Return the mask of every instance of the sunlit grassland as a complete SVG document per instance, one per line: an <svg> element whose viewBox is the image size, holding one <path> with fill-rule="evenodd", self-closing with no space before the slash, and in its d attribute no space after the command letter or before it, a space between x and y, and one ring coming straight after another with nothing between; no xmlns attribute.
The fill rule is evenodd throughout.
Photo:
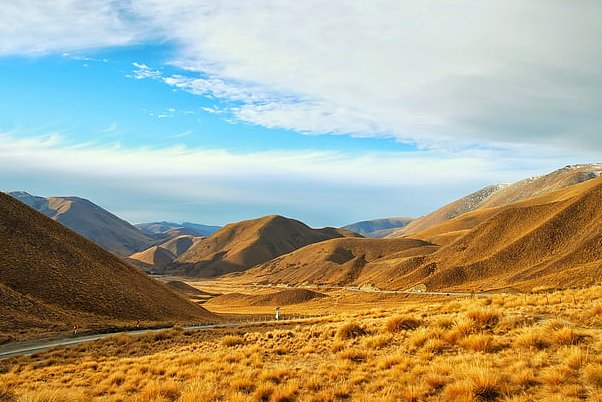
<svg viewBox="0 0 602 402"><path fill-rule="evenodd" d="M69 348L58 348L30 356L14 357L0 362L0 400L13 401L205 401L502 401L602 401L602 286L530 295L498 295L488 298L443 299L429 302L408 302L333 315L316 319L203 331L172 330L135 337L117 335L105 340Z"/></svg>

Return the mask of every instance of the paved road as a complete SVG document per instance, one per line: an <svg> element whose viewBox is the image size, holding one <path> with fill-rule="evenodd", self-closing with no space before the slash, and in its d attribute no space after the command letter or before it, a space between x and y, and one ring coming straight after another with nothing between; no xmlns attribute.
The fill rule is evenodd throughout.
<svg viewBox="0 0 602 402"><path fill-rule="evenodd" d="M152 332L158 332L167 330L170 328L162 328L160 329L145 329L130 331L108 333L89 335L73 336L49 339L31 340L12 343L0 346L0 360L17 355L28 355L58 346L71 346L79 344L99 340L108 337L123 334L132 336L141 335ZM223 323L203 325L192 325L182 326L186 330L202 330L227 327L235 327L257 323L275 323L279 321L266 321L230 323ZM283 319L280 322L288 320Z"/></svg>
<svg viewBox="0 0 602 402"><path fill-rule="evenodd" d="M0 360L15 355L27 355L54 347L59 346L72 346L82 343L94 341L119 334L138 335L165 330L165 328L162 329L148 330L140 330L116 333L109 333L89 335L76 336L55 338L51 339L33 340L24 341L11 343L6 345L0 346Z"/></svg>

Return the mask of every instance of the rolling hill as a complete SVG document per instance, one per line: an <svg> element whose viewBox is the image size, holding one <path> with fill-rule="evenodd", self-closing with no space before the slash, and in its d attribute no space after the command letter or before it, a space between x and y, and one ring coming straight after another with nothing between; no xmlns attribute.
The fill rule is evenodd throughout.
<svg viewBox="0 0 602 402"><path fill-rule="evenodd" d="M237 275L245 282L256 282L262 284L276 284L283 283L296 286L308 284L319 285L323 284L340 285L357 284L357 279L361 277L365 266L372 262L387 258L392 259L424 254L432 251L438 247L425 241L407 238L385 239L357 238L337 238L309 245L259 265L245 272Z"/></svg>
<svg viewBox="0 0 602 402"><path fill-rule="evenodd" d="M25 192L18 191L16 192L8 192L7 194L32 207L104 248L121 256L128 256L133 253L145 250L156 243L156 239L148 235L124 220L85 199L77 197L51 197L45 198L31 195Z"/></svg>
<svg viewBox="0 0 602 402"><path fill-rule="evenodd" d="M28 206L5 194L0 193L0 299L2 307L2 319L0 323L0 332L11 332L34 329L46 330L67 329L76 322L83 327L97 327L139 320L157 322L188 321L213 315L184 299L166 287L97 245Z"/></svg>
<svg viewBox="0 0 602 402"><path fill-rule="evenodd" d="M212 277L232 272L243 271L259 264L307 245L338 237L353 236L359 236L358 234L340 229L331 228L313 229L299 221L275 215L260 218L227 225L219 231L196 244L183 254L167 270L171 272L177 272L196 277Z"/></svg>
<svg viewBox="0 0 602 402"><path fill-rule="evenodd" d="M141 252L135 253L129 256L127 260L134 265L149 273L160 273L172 263L178 257L204 238L205 237L197 237L190 235L182 235L173 238L151 247ZM175 229L170 229L164 233L168 233Z"/></svg>
<svg viewBox="0 0 602 402"><path fill-rule="evenodd" d="M508 205L521 200L540 195L598 177L602 172L602 164L585 164L568 166L543 176L528 178L512 184L501 184L489 186L449 204L429 214L414 220L407 225L386 236L388 237L397 237L411 235L471 211L483 208L488 208Z"/></svg>
<svg viewBox="0 0 602 402"><path fill-rule="evenodd" d="M365 237L376 238L383 238L399 229L404 227L413 221L413 218L387 218L383 219L380 219L358 222L341 227L343 229L353 231Z"/></svg>

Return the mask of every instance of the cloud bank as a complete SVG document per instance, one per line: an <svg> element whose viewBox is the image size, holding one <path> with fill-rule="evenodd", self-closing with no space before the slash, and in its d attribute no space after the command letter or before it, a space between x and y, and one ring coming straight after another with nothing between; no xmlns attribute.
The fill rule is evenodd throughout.
<svg viewBox="0 0 602 402"><path fill-rule="evenodd" d="M598 115L602 105L602 29L598 16L602 14L602 3L596 0L546 0L445 1L441 0L370 1L310 0L301 2L274 0L224 0L219 2L204 0L92 0L85 2L70 0L45 1L35 0L24 2L3 2L0 7L0 55L43 53L170 40L178 50L169 63L182 69L180 76L162 77L166 84L198 95L216 97L226 102L221 110L228 118L272 128L284 128L312 134L330 133L393 138L425 147L451 148L484 143L535 144L547 143L574 149L602 149ZM159 71L142 63L137 66L136 78L157 78Z"/></svg>

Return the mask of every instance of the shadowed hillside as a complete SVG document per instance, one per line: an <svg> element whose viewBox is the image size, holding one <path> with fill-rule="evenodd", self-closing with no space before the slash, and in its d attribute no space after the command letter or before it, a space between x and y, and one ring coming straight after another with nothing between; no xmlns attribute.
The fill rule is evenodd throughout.
<svg viewBox="0 0 602 402"><path fill-rule="evenodd" d="M307 246L257 266L239 276L246 282L273 283L284 283L292 285L309 284L329 284L344 285L354 283L361 275L365 266L372 262L387 258L390 260L429 253L439 248L425 241L406 238L390 239L347 238L338 238Z"/></svg>
<svg viewBox="0 0 602 402"><path fill-rule="evenodd" d="M144 250L153 245L157 241L152 237L147 235L137 228L95 204L85 199L77 197L50 197L46 198L34 196L24 192L11 192L7 194L32 207L94 242L107 250L123 256Z"/></svg>
<svg viewBox="0 0 602 402"><path fill-rule="evenodd" d="M153 246L141 252L130 255L127 259L131 263L147 272L155 273L160 272L170 265L175 259L203 239L205 237L197 237L190 235L182 235L168 240L156 246ZM171 229L164 233L172 232Z"/></svg>
<svg viewBox="0 0 602 402"><path fill-rule="evenodd" d="M289 289L278 292L260 295L251 295L236 293L218 296L208 301L206 306L217 305L226 305L230 306L234 305L245 306L282 306L301 303L316 299L327 297L326 295L306 289Z"/></svg>
<svg viewBox="0 0 602 402"><path fill-rule="evenodd" d="M175 321L190 320L211 314L205 310L185 300L164 286L90 241L7 195L0 193L0 299L2 303L2 319L0 323L0 332L29 328L64 329L75 322L81 325L98 325L125 320L131 322L139 319L146 321Z"/></svg>
<svg viewBox="0 0 602 402"><path fill-rule="evenodd" d="M212 277L232 272L246 270L257 264L262 263L310 244L334 238L348 236L360 236L355 233L335 228L312 229L301 222L276 215L272 215L256 219L231 224L199 242L178 258L168 270L199 277Z"/></svg>
<svg viewBox="0 0 602 402"><path fill-rule="evenodd" d="M492 185L451 203L427 215L414 220L406 226L391 233L386 237L398 237L412 234L424 230L468 212L480 209L508 205L521 200L544 194L598 177L602 171L602 164L588 164L568 166L543 176L528 178L512 184L506 184Z"/></svg>

